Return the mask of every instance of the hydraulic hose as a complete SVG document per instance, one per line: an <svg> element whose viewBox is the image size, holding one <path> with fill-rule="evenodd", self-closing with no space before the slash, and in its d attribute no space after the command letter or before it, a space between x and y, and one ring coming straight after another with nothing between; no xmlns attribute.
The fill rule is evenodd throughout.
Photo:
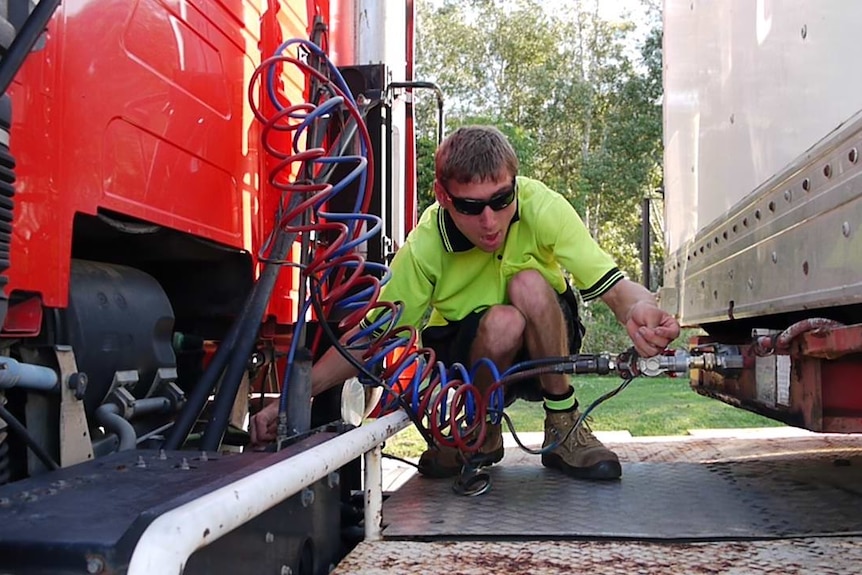
<svg viewBox="0 0 862 575"><path fill-rule="evenodd" d="M274 265L266 265L253 290L249 313L242 317L238 332L246 337L238 337L222 378L219 392L216 396L210 420L203 435L201 449L207 451L217 450L226 431L231 409L244 374L248 367L248 360L257 340L257 334L278 276L279 268ZM293 241L293 237L279 235L274 250L278 257L284 257Z"/></svg>
<svg viewBox="0 0 862 575"><path fill-rule="evenodd" d="M218 347L207 369L189 394L185 405L179 414L175 423L167 434L162 448L170 450L175 450L181 447L204 408L209 397L231 356L240 334L241 319L250 312L252 300L248 299L245 303L238 320L233 323L224 339Z"/></svg>
<svg viewBox="0 0 862 575"><path fill-rule="evenodd" d="M262 134L265 150L279 160L268 181L286 196L270 239L265 244L260 259L265 265L242 312L219 347L207 370L190 395L187 404L167 436L163 447L169 449L179 448L200 415L212 390L220 382L210 418L202 439L202 449L217 450L227 426L231 408L256 341L259 329L282 265L288 263L287 255L299 233L309 233L322 228L301 225L306 212L322 204L360 175L363 201L357 208L366 210L370 196L370 179L365 176L368 159L351 157L327 158L325 150L319 148L300 151L299 144L305 131L318 119L332 112L336 106L349 99L343 79L332 90L337 96L321 106L302 104L294 106L277 106L278 112L271 118L265 117L254 101L254 88L265 72L273 77L276 64L288 63L299 67L319 82L329 82L328 77L296 58L279 55L293 44L299 44L322 55L314 45L303 41L289 41L279 48L277 55L263 62L256 71L249 86L249 96L256 118L264 123ZM339 161L355 161L360 168L339 184L341 188L325 184L282 183L297 163L327 165ZM280 151L269 140L272 133L280 131L296 132L293 138L294 149L288 153ZM363 137L363 149L368 150L370 139L355 103L348 108ZM347 235L356 242L358 226L336 225L337 229L348 232L335 243L343 244ZM270 88L266 90L277 104L279 99ZM315 173L315 167L305 167L300 172ZM296 347L292 347L288 363L292 364ZM330 70L339 76L336 69L330 63ZM317 260L328 257L323 252ZM304 318L304 312L297 317Z"/></svg>
<svg viewBox="0 0 862 575"><path fill-rule="evenodd" d="M58 378L56 371L44 366L22 363L10 357L0 357L0 389L14 387L19 387L30 390L43 391L57 391Z"/></svg>
<svg viewBox="0 0 862 575"><path fill-rule="evenodd" d="M11 476L10 465L9 446L7 440L8 435L5 424L0 429L0 485L3 485L8 482Z"/></svg>
<svg viewBox="0 0 862 575"><path fill-rule="evenodd" d="M153 397L136 400L130 407L130 413L124 414L122 409L116 403L106 403L98 407L95 413L97 421L108 431L115 433L119 439L119 451L134 449L138 442L137 433L129 419L155 413L167 413L171 408L171 403L169 399L164 397ZM125 415L129 416L127 420Z"/></svg>
<svg viewBox="0 0 862 575"><path fill-rule="evenodd" d="M164 444L165 449L179 449L202 412L213 389L221 381L210 420L204 432L201 447L211 450L217 449L227 428L230 412L247 366L247 362L255 345L260 326L268 305L282 265L288 263L287 256L297 236L296 228L307 206L298 192L289 195L287 204L264 248L269 250L265 256L259 258L263 264L263 270L240 314L217 349L207 369L190 394L187 402L176 423L167 434ZM306 104L284 108L272 119L265 118L254 103L254 83L260 80L262 74L284 60L299 62L298 60L276 56L265 61L256 70L249 87L249 98L257 119L266 123L262 135L265 150L280 160L277 170L269 178L270 185L288 192L306 191L297 184L288 185L287 189L275 178L284 170L290 170L296 162L303 162L321 155L322 151L313 149L303 153L290 155L281 153L269 143L267 138L273 130L296 130L295 126L286 128L278 124L307 110Z"/></svg>
<svg viewBox="0 0 862 575"><path fill-rule="evenodd" d="M95 415L98 422L108 431L117 435L119 439L119 451L124 451L136 448L137 438L135 430L131 423L120 414L120 409L116 404L110 403L99 406L96 410Z"/></svg>

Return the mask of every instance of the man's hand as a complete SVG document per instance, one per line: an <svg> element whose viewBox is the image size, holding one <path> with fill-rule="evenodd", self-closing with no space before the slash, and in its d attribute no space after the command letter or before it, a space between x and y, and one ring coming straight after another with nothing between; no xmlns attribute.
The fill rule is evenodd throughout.
<svg viewBox="0 0 862 575"><path fill-rule="evenodd" d="M657 306L654 295L644 287L624 278L616 284L600 298L609 305L620 323L625 327L640 357L652 357L662 352L680 333L680 326L674 317Z"/></svg>
<svg viewBox="0 0 862 575"><path fill-rule="evenodd" d="M268 404L251 418L249 428L251 439L251 444L253 448L262 446L269 442L275 440L277 431L278 411L279 404L277 400Z"/></svg>
<svg viewBox="0 0 862 575"><path fill-rule="evenodd" d="M625 325L627 331L640 357L652 357L662 352L680 333L680 326L674 317L651 302L642 300L637 302L630 308Z"/></svg>

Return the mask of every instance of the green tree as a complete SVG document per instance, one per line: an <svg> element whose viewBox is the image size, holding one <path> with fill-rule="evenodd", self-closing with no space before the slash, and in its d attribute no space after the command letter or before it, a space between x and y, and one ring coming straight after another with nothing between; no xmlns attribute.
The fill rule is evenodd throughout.
<svg viewBox="0 0 862 575"><path fill-rule="evenodd" d="M521 173L539 178L568 198L581 214L593 234L633 279L639 279L640 219L641 199L661 185L661 37L659 28L647 37L637 57L627 49L636 28L630 22L610 23L600 19L596 0L549 3L537 0L434 2L418 2L417 76L437 82L445 92L448 129L470 122L494 123L511 137L521 160ZM420 124L429 136L436 125L432 103L419 103ZM420 161L428 161L431 168L420 176L420 190L431 190L431 184L421 179L433 173L433 157L430 153Z"/></svg>
<svg viewBox="0 0 862 575"><path fill-rule="evenodd" d="M522 127L509 123L501 124L488 117L468 117L464 118L456 118L450 125L451 130L463 125L494 125L504 133L515 150L518 157L522 173L532 173L537 149L536 143L530 132ZM436 142L434 138L422 134L417 141L417 186L419 199L418 204L420 213L435 201L433 189L434 173L434 154L436 150Z"/></svg>
<svg viewBox="0 0 862 575"><path fill-rule="evenodd" d="M416 161L417 169L417 185L418 207L417 211L420 216L425 209L435 202L435 198L433 189L434 173L434 155L436 148L436 139L425 135L421 135L417 140L417 157Z"/></svg>

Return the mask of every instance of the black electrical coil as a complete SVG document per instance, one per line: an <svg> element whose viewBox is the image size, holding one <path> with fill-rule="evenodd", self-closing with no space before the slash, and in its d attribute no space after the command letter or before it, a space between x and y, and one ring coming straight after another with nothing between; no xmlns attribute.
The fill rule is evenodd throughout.
<svg viewBox="0 0 862 575"><path fill-rule="evenodd" d="M8 483L10 476L10 467L9 446L7 442L8 433L3 429L0 433L0 486Z"/></svg>
<svg viewBox="0 0 862 575"><path fill-rule="evenodd" d="M3 95L0 99L0 326L3 323L8 305L8 295L6 291L8 280L6 273L10 264L10 251L12 235L13 209L14 205L15 161L8 147L12 116L10 99L8 95Z"/></svg>

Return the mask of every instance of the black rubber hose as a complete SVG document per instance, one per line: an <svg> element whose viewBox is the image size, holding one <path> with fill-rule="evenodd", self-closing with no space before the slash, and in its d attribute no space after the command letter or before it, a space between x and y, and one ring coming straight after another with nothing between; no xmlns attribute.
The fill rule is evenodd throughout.
<svg viewBox="0 0 862 575"><path fill-rule="evenodd" d="M7 441L7 432L4 430L0 431L0 485L7 483L10 478L10 468L9 447Z"/></svg>
<svg viewBox="0 0 862 575"><path fill-rule="evenodd" d="M212 416L204 433L203 444L212 445L209 450L216 451L227 426L230 412L257 335L281 266L274 264L267 264L253 288L240 315L231 327L225 339L220 343L210 364L190 394L187 402L165 440L163 449L174 450L180 448L200 415L212 391L221 379ZM296 235L279 232L271 253L273 259L277 261L286 257ZM294 195L288 209L292 210L301 199ZM219 431L215 428L223 419L224 425Z"/></svg>
<svg viewBox="0 0 862 575"><path fill-rule="evenodd" d="M218 347L208 367L190 393L184 406L166 437L162 447L168 450L175 450L180 448L188 436L192 428L202 412L209 396L220 378L225 367L230 358L239 336L242 319L250 312L251 304L251 297L246 302L237 319L231 326L225 338Z"/></svg>
<svg viewBox="0 0 862 575"><path fill-rule="evenodd" d="M41 461L47 467L51 470L56 470L61 467L56 463L42 446L37 443L22 424L2 405L0 405L0 419L4 420L8 426L8 429L20 437Z"/></svg>
<svg viewBox="0 0 862 575"><path fill-rule="evenodd" d="M248 368L248 360L257 341L257 336L282 266L298 234L294 232L285 232L282 226L277 223L276 238L269 257L270 263L266 263L241 315L231 329L228 340L220 344L217 353L227 348L217 365L210 367L194 390L194 404L186 406L183 413L182 424L173 426L165 443L166 449L176 449L182 444L200 413L211 391L221 375L221 382L217 391L209 420L204 431L200 449L217 452L228 426L231 411L244 374ZM292 213L304 199L299 194L291 194L284 213ZM316 143L319 132L319 125L316 121L309 129L308 141ZM302 221L304 214L299 213L286 226L298 226ZM300 173L310 172L313 167L308 163L300 167Z"/></svg>
<svg viewBox="0 0 862 575"><path fill-rule="evenodd" d="M214 402L212 412L202 438L201 449L208 451L217 451L228 425L231 410L244 373L248 367L248 360L256 343L258 333L279 273L283 266L275 264L267 264L254 287L249 306L249 313L242 317L239 323L237 339L233 347L231 356L226 368ZM284 259L298 234L279 231L272 253L276 260ZM302 200L299 194L294 194L290 199L288 211L293 211ZM295 220L288 225L297 225Z"/></svg>
<svg viewBox="0 0 862 575"><path fill-rule="evenodd" d="M217 393L209 420L204 431L201 443L201 449L207 451L217 451L229 424L230 415L244 374L248 368L248 360L257 341L257 336L282 266L279 262L286 260L290 249L295 241L298 234L294 232L285 232L284 227L295 227L303 222L304 213L299 213L283 227L277 221L276 237L270 256L271 263L267 263L253 289L245 315L238 320L237 339L231 349L230 360L227 364ZM288 205L283 213L292 213L304 200L301 194L291 194ZM316 142L320 134L319 123L315 122L309 127L308 142ZM312 173L312 161L300 166L300 173Z"/></svg>

